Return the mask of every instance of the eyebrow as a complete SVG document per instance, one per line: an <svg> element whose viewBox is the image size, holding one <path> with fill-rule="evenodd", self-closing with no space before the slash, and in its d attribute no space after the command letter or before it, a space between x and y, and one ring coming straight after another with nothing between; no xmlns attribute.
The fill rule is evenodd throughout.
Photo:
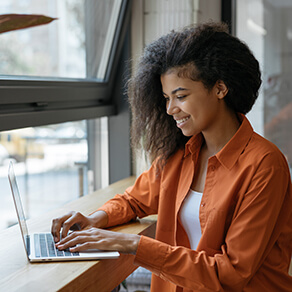
<svg viewBox="0 0 292 292"><path fill-rule="evenodd" d="M189 89L186 88L179 87L175 89L170 93L173 94L174 94L178 92L179 91L185 91ZM168 95L167 94L163 92L164 95Z"/></svg>

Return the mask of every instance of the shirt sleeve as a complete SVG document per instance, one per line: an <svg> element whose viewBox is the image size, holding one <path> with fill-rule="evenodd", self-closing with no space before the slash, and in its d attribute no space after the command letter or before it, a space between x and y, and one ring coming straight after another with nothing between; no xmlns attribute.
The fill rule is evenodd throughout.
<svg viewBox="0 0 292 292"><path fill-rule="evenodd" d="M248 191L245 195L231 224L226 236L226 252L227 258L219 258L217 263L218 267L218 275L223 285L228 285L230 275L234 276L232 283L238 284L244 287L251 278L257 271L273 247L291 218L291 208L292 204L291 191L291 181L289 172L287 168L279 167L269 167L257 171L251 183ZM227 260L230 265L230 271L224 268ZM286 251L291 238L291 232L290 239L286 237Z"/></svg>
<svg viewBox="0 0 292 292"><path fill-rule="evenodd" d="M221 252L209 257L205 251L196 251L183 247L172 246L144 236L140 240L135 259L135 263L148 269L163 279L170 281L180 286L197 291L242 291L248 282L258 269L268 255L283 229L291 218L291 182L289 172L286 167L271 166L267 167L263 164L255 174L245 195L240 202L226 235L225 243L221 248ZM290 232L290 238L286 238L286 245L291 238Z"/></svg>
<svg viewBox="0 0 292 292"><path fill-rule="evenodd" d="M97 210L102 210L106 212L108 216L108 223L106 227L109 227L125 223L136 218L137 217L142 218L149 215L157 214L159 197L160 181L160 171L155 161L151 166L149 170L141 174L137 179L134 185L126 189L125 194L117 194L114 198L110 200L106 203L100 208Z"/></svg>

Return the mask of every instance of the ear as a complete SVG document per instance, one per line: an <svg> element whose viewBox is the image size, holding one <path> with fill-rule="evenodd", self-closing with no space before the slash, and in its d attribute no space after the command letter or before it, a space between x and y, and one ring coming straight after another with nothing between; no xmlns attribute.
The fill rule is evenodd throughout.
<svg viewBox="0 0 292 292"><path fill-rule="evenodd" d="M214 88L218 99L222 99L227 95L228 91L229 91L227 86L226 85L222 80L218 80L215 84Z"/></svg>

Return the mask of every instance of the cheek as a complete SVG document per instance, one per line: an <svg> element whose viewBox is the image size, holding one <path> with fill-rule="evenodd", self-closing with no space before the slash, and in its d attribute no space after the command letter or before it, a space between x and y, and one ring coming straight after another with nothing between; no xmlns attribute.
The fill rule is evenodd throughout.
<svg viewBox="0 0 292 292"><path fill-rule="evenodd" d="M200 101L199 107L200 105L200 111L205 113L206 114L211 114L212 112L216 112L218 108L218 103L215 99L208 96L204 96Z"/></svg>
<svg viewBox="0 0 292 292"><path fill-rule="evenodd" d="M188 112L191 116L193 119L203 121L201 122L206 121L213 117L216 114L217 110L212 104L206 102L200 103L199 102L194 104L193 103L192 107L189 107L189 111Z"/></svg>

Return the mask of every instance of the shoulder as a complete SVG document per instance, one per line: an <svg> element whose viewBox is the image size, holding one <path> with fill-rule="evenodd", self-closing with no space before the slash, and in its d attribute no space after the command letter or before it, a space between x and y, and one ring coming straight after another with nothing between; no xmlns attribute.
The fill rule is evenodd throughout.
<svg viewBox="0 0 292 292"><path fill-rule="evenodd" d="M170 171L171 169L175 169L180 165L182 160L184 156L184 151L183 149L179 149L170 156L166 161L162 158L159 156L155 158L151 165L149 169L143 172L143 174L147 174L156 177L156 180L161 178L162 175L166 172L166 173Z"/></svg>
<svg viewBox="0 0 292 292"><path fill-rule="evenodd" d="M288 170L288 165L287 160L283 153L279 149L276 145L271 142L255 132L252 135L250 140L245 149L243 154L249 157L254 164L258 164L262 167L267 168L271 167L274 168L283 168Z"/></svg>
<svg viewBox="0 0 292 292"><path fill-rule="evenodd" d="M178 166L181 164L182 160L184 157L184 153L185 153L184 149L179 149L169 157L166 162L162 162L160 168L162 172L168 171L170 169L176 168L176 166Z"/></svg>

